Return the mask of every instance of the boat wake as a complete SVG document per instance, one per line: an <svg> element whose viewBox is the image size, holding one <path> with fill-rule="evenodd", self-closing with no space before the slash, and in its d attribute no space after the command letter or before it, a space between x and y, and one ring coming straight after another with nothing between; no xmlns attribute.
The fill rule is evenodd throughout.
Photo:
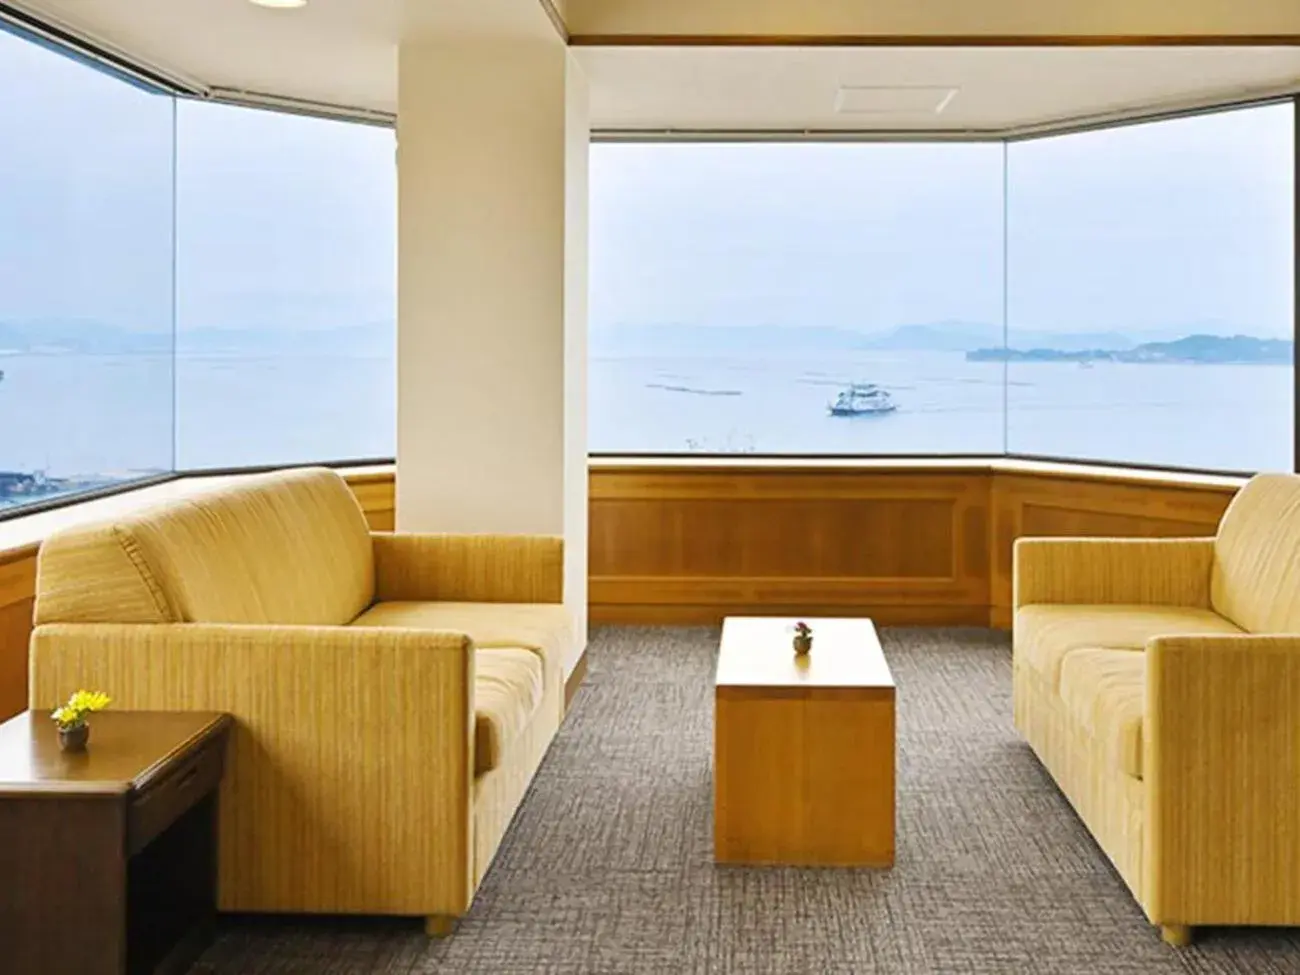
<svg viewBox="0 0 1300 975"><path fill-rule="evenodd" d="M655 383L646 383L647 388L687 394L706 396L742 396L742 390L719 390Z"/></svg>

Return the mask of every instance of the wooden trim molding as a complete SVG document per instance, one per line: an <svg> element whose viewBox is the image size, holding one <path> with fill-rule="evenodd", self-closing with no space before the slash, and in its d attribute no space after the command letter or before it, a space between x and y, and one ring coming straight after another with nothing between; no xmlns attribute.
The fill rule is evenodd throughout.
<svg viewBox="0 0 1300 975"><path fill-rule="evenodd" d="M568 43L575 47L940 47L1287 47L1300 45L1300 34L1206 34L1202 35L1138 34L1017 35L975 34L943 35L933 34L697 34L569 33Z"/></svg>
<svg viewBox="0 0 1300 975"><path fill-rule="evenodd" d="M582 653L565 683L565 710L566 714L571 707L574 699L587 675L588 669L588 651L585 647Z"/></svg>

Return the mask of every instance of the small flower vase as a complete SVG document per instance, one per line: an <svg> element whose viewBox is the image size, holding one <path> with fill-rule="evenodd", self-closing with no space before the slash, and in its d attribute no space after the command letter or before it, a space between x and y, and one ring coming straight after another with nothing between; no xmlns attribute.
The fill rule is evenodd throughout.
<svg viewBox="0 0 1300 975"><path fill-rule="evenodd" d="M811 634L800 633L796 633L793 642L793 647L796 654L802 656L807 654L811 651L813 639Z"/></svg>
<svg viewBox="0 0 1300 975"><path fill-rule="evenodd" d="M85 723L66 728L59 727L58 734L60 749L65 752L80 752L86 749L90 733L90 726Z"/></svg>

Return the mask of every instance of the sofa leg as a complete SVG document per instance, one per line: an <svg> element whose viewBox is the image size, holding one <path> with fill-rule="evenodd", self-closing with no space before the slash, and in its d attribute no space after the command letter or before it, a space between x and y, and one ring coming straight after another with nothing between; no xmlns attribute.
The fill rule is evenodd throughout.
<svg viewBox="0 0 1300 975"><path fill-rule="evenodd" d="M425 918L424 926L426 935L431 938L444 938L453 934L457 924L458 918L451 915L430 915Z"/></svg>
<svg viewBox="0 0 1300 975"><path fill-rule="evenodd" d="M1191 944L1192 938L1192 929L1189 925L1160 925L1162 940L1167 944L1176 947L1185 947Z"/></svg>

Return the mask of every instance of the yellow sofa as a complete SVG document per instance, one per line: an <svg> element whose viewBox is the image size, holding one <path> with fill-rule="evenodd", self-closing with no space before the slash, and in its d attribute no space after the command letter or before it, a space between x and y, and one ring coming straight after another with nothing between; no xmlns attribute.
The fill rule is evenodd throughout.
<svg viewBox="0 0 1300 975"><path fill-rule="evenodd" d="M1196 925L1300 925L1300 476L1260 474L1234 497L1214 538L1164 539L1020 539L1015 548L1014 721L1167 942L1185 945Z"/></svg>
<svg viewBox="0 0 1300 975"><path fill-rule="evenodd" d="M332 470L310 469L260 476L115 521L53 535L39 553L29 704L47 709L79 687L104 689L121 709L223 710L238 719L220 799L220 908L232 911L390 914L426 916L430 933L442 933L468 906L564 714L563 666L575 643L562 598L562 541L553 537L459 536L371 533L347 484Z"/></svg>

